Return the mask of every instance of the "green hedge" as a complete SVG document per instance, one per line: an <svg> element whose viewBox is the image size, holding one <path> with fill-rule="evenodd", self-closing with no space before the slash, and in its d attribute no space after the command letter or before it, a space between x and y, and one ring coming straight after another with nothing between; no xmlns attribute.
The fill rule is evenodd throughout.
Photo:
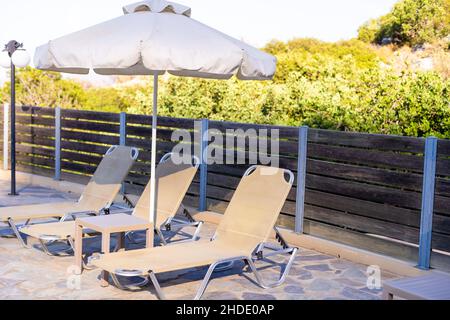
<svg viewBox="0 0 450 320"><path fill-rule="evenodd" d="M278 70L274 80L265 82L244 82L234 79L223 81L168 77L161 77L159 111L161 115L176 117L205 118L242 122L290 125L298 126L304 124L317 128L415 136L435 135L444 138L450 138L450 80L434 72L415 72L405 71L399 74L382 61L369 45L357 40L330 44L310 39L298 39L287 43L272 42L264 49L278 56ZM18 73L18 102L24 104L118 112L122 111L141 114L149 114L152 106L151 79L129 86L109 88L86 88L73 80L63 79L60 75L27 68ZM10 85L6 84L0 94L0 100L7 100Z"/></svg>

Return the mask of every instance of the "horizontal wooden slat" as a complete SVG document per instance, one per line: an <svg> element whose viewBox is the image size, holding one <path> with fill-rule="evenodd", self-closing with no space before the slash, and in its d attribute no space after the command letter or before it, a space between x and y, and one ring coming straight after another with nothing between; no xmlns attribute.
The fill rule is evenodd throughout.
<svg viewBox="0 0 450 320"><path fill-rule="evenodd" d="M151 133L152 129L150 128L139 127L127 126L127 139L130 139L132 135L133 136L138 136L146 139L151 140ZM172 141L172 134L176 131L174 130L166 129L162 128L158 128L157 135L158 139L170 141ZM194 140L193 133L190 133L190 138L192 142Z"/></svg>
<svg viewBox="0 0 450 320"><path fill-rule="evenodd" d="M20 115L16 116L16 124L29 125L38 125L50 127L54 127L55 122L54 118L43 117L33 116L27 116Z"/></svg>
<svg viewBox="0 0 450 320"><path fill-rule="evenodd" d="M309 205L305 205L305 215L308 219L327 223L336 226L347 228L361 232L384 235L392 238L417 244L419 236L419 229L403 225L362 216L355 215L330 209Z"/></svg>
<svg viewBox="0 0 450 320"><path fill-rule="evenodd" d="M77 183L86 185L89 181L91 178L91 176L82 174L72 173L71 173L63 171L61 173L61 179L64 181L69 181Z"/></svg>
<svg viewBox="0 0 450 320"><path fill-rule="evenodd" d="M311 158L327 159L341 162L387 168L410 170L417 172L423 172L423 157L421 156L374 150L369 150L337 146L327 145L323 145L312 143L308 143L308 157Z"/></svg>
<svg viewBox="0 0 450 320"><path fill-rule="evenodd" d="M67 170L78 172L91 175L92 174L95 172L96 168L96 166L85 164L76 163L63 160L61 162L61 168Z"/></svg>
<svg viewBox="0 0 450 320"><path fill-rule="evenodd" d="M26 126L18 124L17 126L16 124L16 133L19 134L25 134L37 136L42 137L48 137L52 138L55 136L55 132L54 128L43 127L31 126Z"/></svg>
<svg viewBox="0 0 450 320"><path fill-rule="evenodd" d="M209 128L217 129L225 133L227 129L237 130L239 129L243 130L254 129L261 130L259 129L274 130L278 130L280 138L287 138L291 139L298 140L299 133L299 129L295 127L280 126L255 124L239 123L230 122L222 121L209 121Z"/></svg>
<svg viewBox="0 0 450 320"><path fill-rule="evenodd" d="M112 145L116 145L119 144L120 140L119 136L115 136L96 133L91 133L81 132L75 131L61 130L61 138L63 139L72 140L76 140L86 142L92 142L102 144Z"/></svg>
<svg viewBox="0 0 450 320"><path fill-rule="evenodd" d="M98 165L102 159L102 156L95 154L85 154L74 151L64 151L64 149L61 153L61 158L64 160L71 161L75 161L93 164L94 165Z"/></svg>
<svg viewBox="0 0 450 320"><path fill-rule="evenodd" d="M142 148L148 150L150 150L151 145L151 141L147 139L128 138L127 141L127 145L133 147ZM157 143L157 149L158 151L171 152L173 149L178 143L174 142L170 142L158 140Z"/></svg>
<svg viewBox="0 0 450 320"><path fill-rule="evenodd" d="M450 140L448 139L439 139L438 142L438 146L437 150L439 158L440 157L450 157Z"/></svg>
<svg viewBox="0 0 450 320"><path fill-rule="evenodd" d="M77 120L67 119L61 119L61 127L64 129L74 129L90 131L99 132L115 133L118 134L120 133L120 125L116 124L97 122Z"/></svg>
<svg viewBox="0 0 450 320"><path fill-rule="evenodd" d="M48 137L44 137L42 138L38 136L25 135L21 134L17 134L16 138L16 142L19 143L29 144L45 146L52 147L54 147L54 140L53 140Z"/></svg>
<svg viewBox="0 0 450 320"><path fill-rule="evenodd" d="M213 164L208 166L208 172L214 173L218 173L226 175L229 175L237 177L242 177L245 172L248 168L248 165L237 165Z"/></svg>
<svg viewBox="0 0 450 320"><path fill-rule="evenodd" d="M297 156L298 152L298 142L277 139L269 137L265 138L246 137L242 136L238 138L233 135L224 135L217 141L215 136L209 139L215 139L207 145L211 149L217 149L229 152L238 151L249 153L258 153L264 155L270 155L272 154L282 156Z"/></svg>
<svg viewBox="0 0 450 320"><path fill-rule="evenodd" d="M61 148L63 149L70 150L79 151L97 154L97 155L102 156L103 156L110 147L111 146L105 146L86 143L82 142L78 142L66 141L62 140L64 141L61 141Z"/></svg>
<svg viewBox="0 0 450 320"><path fill-rule="evenodd" d="M306 188L327 192L339 195L347 196L359 199L371 201L415 209L420 209L421 205L421 198L420 193L413 192L378 186L371 185L363 183L345 180L336 179L317 175L307 174L306 181Z"/></svg>
<svg viewBox="0 0 450 320"><path fill-rule="evenodd" d="M388 237L416 244L418 244L419 231L419 227L412 227L405 225L357 215L350 214L320 207L307 205L305 207L305 217L316 221L323 222L336 226L348 228L360 232L382 235ZM433 248L440 250L450 251L450 235L436 232L433 235Z"/></svg>
<svg viewBox="0 0 450 320"><path fill-rule="evenodd" d="M188 129L194 129L194 119L176 118L162 117L158 117L158 127L168 127ZM146 125L151 126L152 121L152 117L150 116L127 114L127 124L135 124Z"/></svg>
<svg viewBox="0 0 450 320"><path fill-rule="evenodd" d="M438 178L437 177L436 182L435 194L444 196L449 197L450 197L450 179L446 179ZM449 210L449 215L450 213L450 208Z"/></svg>
<svg viewBox="0 0 450 320"><path fill-rule="evenodd" d="M30 156L19 153L17 153L16 156L16 161L24 163L30 163L36 165L49 167L53 168L54 166L54 160L49 158L43 157L30 157Z"/></svg>
<svg viewBox="0 0 450 320"><path fill-rule="evenodd" d="M419 138L396 136L382 135L348 132L314 129L309 129L308 141L315 143L319 143L337 145L343 145L347 146L379 150L398 151L417 153L424 153L424 139Z"/></svg>
<svg viewBox="0 0 450 320"><path fill-rule="evenodd" d="M410 226L418 227L420 223L420 211L411 209L397 207L353 198L329 193L312 190L306 190L305 197L305 203L316 206L357 214L382 220L404 224Z"/></svg>
<svg viewBox="0 0 450 320"><path fill-rule="evenodd" d="M54 175L54 170L41 167L35 166L24 165L20 163L17 163L16 166L16 170L18 171L30 173L48 177L53 177Z"/></svg>
<svg viewBox="0 0 450 320"><path fill-rule="evenodd" d="M33 146L20 144L16 144L16 151L20 153L27 153L33 155L45 156L50 157L54 157L55 152L53 148L46 148L39 146Z"/></svg>
<svg viewBox="0 0 450 320"><path fill-rule="evenodd" d="M403 173L396 171L392 171L367 167L344 164L314 160L310 159L307 163L307 172L309 173L323 175L333 177L346 179L363 182L374 184L378 184L408 189L412 190L421 191L422 187L422 176L414 173Z"/></svg>
<svg viewBox="0 0 450 320"><path fill-rule="evenodd" d="M371 185L352 181L335 179L327 177L307 174L306 181L306 188L328 192L340 195L348 196L359 199L414 209L421 209L421 193L415 192ZM444 213L448 213L449 203L448 198L436 195L434 208L436 212Z"/></svg>
<svg viewBox="0 0 450 320"><path fill-rule="evenodd" d="M62 109L61 112L61 117L64 118L80 119L91 120L101 121L108 122L119 122L120 118L119 114L115 113L99 112L94 111L78 110L66 109Z"/></svg>
<svg viewBox="0 0 450 320"><path fill-rule="evenodd" d="M449 177L450 179L450 159L438 158L437 160L436 167L436 171L437 175Z"/></svg>

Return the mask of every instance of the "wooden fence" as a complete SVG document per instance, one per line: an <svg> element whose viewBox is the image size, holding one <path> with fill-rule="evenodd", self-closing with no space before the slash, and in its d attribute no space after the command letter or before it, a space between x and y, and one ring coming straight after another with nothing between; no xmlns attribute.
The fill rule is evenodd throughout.
<svg viewBox="0 0 450 320"><path fill-rule="evenodd" d="M425 139L406 137L307 129L307 139L306 175L296 169L303 161L298 159L299 149L304 141L299 141L299 128L212 121L208 121L209 133L220 132L224 134L224 144L217 141L211 142L209 148L234 158L244 153L246 164L212 164L207 166L206 199L200 199L201 181L197 175L185 199L186 204L197 207L201 201L206 201L207 209L218 212L225 210L242 175L249 165L249 137L244 139L249 129L261 134L266 129L269 134L269 148L271 140L278 143L279 165L293 171L301 181L305 179L305 188L297 188L297 180L288 197L279 220L280 225L294 229L301 213L302 230L306 233L347 244L400 258L417 261L421 222L423 195ZM151 120L149 116L69 110L63 110L55 118L55 108L22 107L17 109L17 166L18 170L54 177L59 168L55 163L55 130L60 129L60 167L62 179L80 182L85 182L95 169L103 154L111 144L122 144L140 148L140 157L127 178L125 191L139 194L149 178L150 162ZM437 146L433 220L431 261L434 266L450 268L449 256L438 252L450 252L450 140L438 140ZM196 120L159 117L158 131L158 157L169 151L180 141L172 141L172 133L178 129L187 129L192 141L182 141L193 150L201 144L199 130L194 124ZM298 195L304 192L304 203L299 203ZM237 145L238 139L245 144ZM4 115L0 114L0 125Z"/></svg>

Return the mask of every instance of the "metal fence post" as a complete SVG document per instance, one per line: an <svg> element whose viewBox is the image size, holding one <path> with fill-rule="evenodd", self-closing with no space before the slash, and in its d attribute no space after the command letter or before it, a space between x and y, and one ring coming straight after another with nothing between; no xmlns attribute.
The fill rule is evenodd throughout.
<svg viewBox="0 0 450 320"><path fill-rule="evenodd" d="M126 136L127 138L126 128L127 124L126 119L127 117L125 112L121 112L120 115L120 136L119 140L120 140L119 144L122 146L125 146L126 144ZM121 193L125 195L126 191L125 182L123 182L122 185L121 189Z"/></svg>
<svg viewBox="0 0 450 320"><path fill-rule="evenodd" d="M9 104L4 104L4 109L3 130L3 168L4 170L8 170L9 156L9 127Z"/></svg>
<svg viewBox="0 0 450 320"><path fill-rule="evenodd" d="M61 178L61 108L56 106L55 111L55 174L54 179L56 180L60 180Z"/></svg>
<svg viewBox="0 0 450 320"><path fill-rule="evenodd" d="M305 191L306 170L307 156L308 130L308 126L303 126L299 128L298 156L297 179L296 205L295 226L295 233L303 233L304 223L304 213Z"/></svg>
<svg viewBox="0 0 450 320"><path fill-rule="evenodd" d="M433 212L434 200L436 167L437 151L437 137L428 137L425 142L424 165L423 180L422 199L420 233L419 248L419 255L418 268L423 269L430 269L430 262L432 246L432 234Z"/></svg>
<svg viewBox="0 0 450 320"><path fill-rule="evenodd" d="M208 158L207 157L208 143L209 137L208 135L209 123L208 119L201 119L200 142L200 182L199 211L206 211L207 207L207 170L208 170L207 166L207 162Z"/></svg>
<svg viewBox="0 0 450 320"><path fill-rule="evenodd" d="M127 117L125 112L121 112L120 115L120 144L121 146L125 146L126 144L126 117Z"/></svg>

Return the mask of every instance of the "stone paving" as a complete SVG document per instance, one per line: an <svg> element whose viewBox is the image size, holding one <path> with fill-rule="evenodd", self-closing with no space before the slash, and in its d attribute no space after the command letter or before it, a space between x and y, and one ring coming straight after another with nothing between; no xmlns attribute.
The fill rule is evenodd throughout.
<svg viewBox="0 0 450 320"><path fill-rule="evenodd" d="M224 299L228 300L239 299L251 300L296 299L348 299L367 300L380 299L381 290L371 290L366 287L367 277L366 272L367 266L325 255L318 252L301 249L294 263L289 276L284 284L276 288L265 290L257 286L251 273L243 270L243 264L237 262L232 269L215 273L203 299ZM36 242L30 241L31 249L22 248L15 238L0 238L0 299L156 299L153 288L149 286L137 291L122 291L112 285L106 288L100 287L98 282L99 270L85 271L81 277L71 275L73 259L71 255L52 257L41 252ZM198 268L169 273L158 276L168 299L192 299L207 268ZM0 181L0 206L61 201L77 198L75 194L67 194L39 187L19 186L20 197L7 196L8 185L7 181ZM257 266L268 281L277 279L284 261L282 257L275 260L258 262ZM100 247L100 238L85 239L89 251L98 251ZM201 237L210 237L214 232L214 225L206 224L202 232ZM382 280L395 278L396 275L383 272Z"/></svg>

